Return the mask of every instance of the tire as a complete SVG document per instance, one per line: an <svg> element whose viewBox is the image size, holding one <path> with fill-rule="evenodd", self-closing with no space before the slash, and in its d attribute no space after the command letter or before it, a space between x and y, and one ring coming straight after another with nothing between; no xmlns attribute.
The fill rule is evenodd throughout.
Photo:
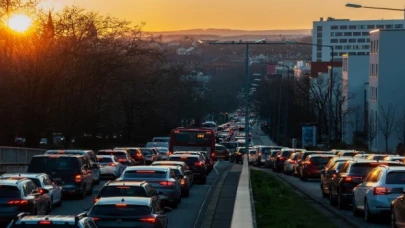
<svg viewBox="0 0 405 228"><path fill-rule="evenodd" d="M360 212L357 208L356 201L353 195L352 206L352 214L354 217L358 217L360 216Z"/></svg>
<svg viewBox="0 0 405 228"><path fill-rule="evenodd" d="M329 202L331 206L336 206L337 203L335 198L334 198L332 193L331 192L331 188L329 185Z"/></svg>
<svg viewBox="0 0 405 228"><path fill-rule="evenodd" d="M326 198L330 195L326 193L325 192L323 187L323 183L320 184L320 186L323 199L324 198Z"/></svg>
<svg viewBox="0 0 405 228"><path fill-rule="evenodd" d="M50 201L47 207L46 215L48 215L52 212L52 208L51 204L52 204Z"/></svg>
<svg viewBox="0 0 405 228"><path fill-rule="evenodd" d="M55 206L60 207L62 206L63 202L62 198L64 197L61 196L59 201L57 201L59 202L55 204Z"/></svg>
<svg viewBox="0 0 405 228"><path fill-rule="evenodd" d="M369 223L373 221L372 217L372 213L371 215L368 205L367 198L364 203L364 220Z"/></svg>

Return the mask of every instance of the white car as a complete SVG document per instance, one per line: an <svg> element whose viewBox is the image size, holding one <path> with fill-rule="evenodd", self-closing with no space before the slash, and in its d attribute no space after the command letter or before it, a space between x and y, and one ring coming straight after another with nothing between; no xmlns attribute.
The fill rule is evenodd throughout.
<svg viewBox="0 0 405 228"><path fill-rule="evenodd" d="M62 204L62 187L58 185L55 181L53 181L51 177L45 173L6 173L1 176L1 177L14 178L26 178L32 180L37 186L38 187L46 189L49 191L49 195L50 201L53 207L53 205L57 206L61 206ZM61 186L63 184L61 183L60 183Z"/></svg>
<svg viewBox="0 0 405 228"><path fill-rule="evenodd" d="M100 165L100 172L101 172L100 176L105 177L115 178L119 177L122 173L126 166L120 163L117 157L110 155L97 155L97 158Z"/></svg>
<svg viewBox="0 0 405 228"><path fill-rule="evenodd" d="M372 220L373 216L386 212L388 216L391 209L391 202L401 195L404 187L405 189L405 166L390 166L390 167L382 165L370 171L360 184L353 189L353 214L357 216L360 211L364 211L364 219L368 221Z"/></svg>

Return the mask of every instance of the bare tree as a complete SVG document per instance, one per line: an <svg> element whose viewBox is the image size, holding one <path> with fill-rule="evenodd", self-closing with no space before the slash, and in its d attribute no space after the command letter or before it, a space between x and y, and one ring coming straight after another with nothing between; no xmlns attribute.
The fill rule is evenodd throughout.
<svg viewBox="0 0 405 228"><path fill-rule="evenodd" d="M405 109L398 115L397 122L396 133L398 137L398 138L403 145L405 145Z"/></svg>
<svg viewBox="0 0 405 228"><path fill-rule="evenodd" d="M380 130L384 137L385 143L385 151L388 152L388 141L390 137L395 129L397 111L395 106L389 103L385 110L384 106L380 106L378 121Z"/></svg>

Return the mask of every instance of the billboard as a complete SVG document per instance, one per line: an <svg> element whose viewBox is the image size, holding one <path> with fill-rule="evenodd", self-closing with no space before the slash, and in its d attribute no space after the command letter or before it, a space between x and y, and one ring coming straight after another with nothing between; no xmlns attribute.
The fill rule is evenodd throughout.
<svg viewBox="0 0 405 228"><path fill-rule="evenodd" d="M302 126L302 147L305 148L308 146L317 146L316 138L317 138L316 130L316 126Z"/></svg>

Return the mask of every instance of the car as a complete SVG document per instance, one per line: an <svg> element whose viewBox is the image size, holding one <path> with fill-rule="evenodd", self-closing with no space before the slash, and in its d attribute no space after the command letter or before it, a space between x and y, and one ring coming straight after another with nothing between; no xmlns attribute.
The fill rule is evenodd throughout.
<svg viewBox="0 0 405 228"><path fill-rule="evenodd" d="M44 215L50 213L51 209L51 204L50 199L48 195L49 191L45 189L37 187L33 181L26 178L22 178L2 177L0 180L0 222L6 222L6 224L1 224L3 228L18 215L22 212L30 213L35 215L40 214Z"/></svg>
<svg viewBox="0 0 405 228"><path fill-rule="evenodd" d="M62 187L58 185L52 179L48 174L44 173L8 173L1 175L0 178L25 178L29 179L33 181L37 187L46 189L50 192L48 194L50 199L51 205L51 207L56 206L61 206L63 201L62 198Z"/></svg>
<svg viewBox="0 0 405 228"><path fill-rule="evenodd" d="M101 173L101 177L109 177L115 179L119 177L125 168L125 166L121 164L118 160L118 158L112 155L97 155L97 158L99 162L100 166Z"/></svg>
<svg viewBox="0 0 405 228"><path fill-rule="evenodd" d="M156 150L157 148L159 155L160 153L161 160L167 160L169 155L169 150L167 148L163 147L156 147Z"/></svg>
<svg viewBox="0 0 405 228"><path fill-rule="evenodd" d="M320 186L322 194L322 196L326 198L327 197L329 196L329 183L331 179L334 175L330 174L329 170L336 170L333 172L337 173L338 171L345 162L345 161L349 160L358 159L362 159L360 158L353 158L349 156L345 157L336 157L336 156L329 160L328 165L327 163L322 171L321 169L320 176Z"/></svg>
<svg viewBox="0 0 405 228"><path fill-rule="evenodd" d="M158 160L158 159L153 150L151 149L153 148L141 148L141 150L145 158L145 163L146 165L150 165L153 162Z"/></svg>
<svg viewBox="0 0 405 228"><path fill-rule="evenodd" d="M180 154L173 154L169 156L169 161L182 161L186 163L190 168L193 174L194 178L194 180L197 180L201 182L199 183L205 184L207 179L207 169L204 161L202 160L200 155Z"/></svg>
<svg viewBox="0 0 405 228"><path fill-rule="evenodd" d="M136 147L117 147L113 149L116 150L124 150L134 159L135 165L146 165L146 161L144 156L140 148Z"/></svg>
<svg viewBox="0 0 405 228"><path fill-rule="evenodd" d="M335 155L329 154L312 154L308 156L307 156L305 160L302 163L302 171L300 177L300 178L303 182L309 178L320 178L321 174L321 172L325 167L328 163Z"/></svg>
<svg viewBox="0 0 405 228"><path fill-rule="evenodd" d="M154 187L149 183L145 181L109 181L98 191L93 192L97 194L93 201L93 204L97 202L100 198L109 197L144 197L155 198L162 207L167 206L167 197L163 196L164 195L158 193Z"/></svg>
<svg viewBox="0 0 405 228"><path fill-rule="evenodd" d="M106 198L102 198L91 207L87 214L87 216L92 218L96 223L98 227L104 227L108 228L115 227L132 227L155 228L166 228L168 224L168 217L166 213L171 211L171 209L167 207L162 208L154 198L138 197L108 197Z"/></svg>
<svg viewBox="0 0 405 228"><path fill-rule="evenodd" d="M21 213L16 216L12 222L6 228L36 228L42 226L59 228L57 227L87 228L97 228L97 226L93 220L84 213L75 216L73 215L51 215L39 216L31 215L28 213Z"/></svg>
<svg viewBox="0 0 405 228"><path fill-rule="evenodd" d="M108 149L106 150L99 150L97 153L97 155L108 155L117 157L119 162L123 165L126 166L132 166L136 164L134 160L129 154L126 150L112 150Z"/></svg>
<svg viewBox="0 0 405 228"><path fill-rule="evenodd" d="M216 144L215 147L214 160L223 159L227 161L229 160L230 156L230 154L228 150L225 146L218 144Z"/></svg>
<svg viewBox="0 0 405 228"><path fill-rule="evenodd" d="M185 171L182 166L166 166L173 169L176 175L180 180L181 184L181 193L182 197L188 197L190 193L191 183L191 182L188 176L184 174Z"/></svg>
<svg viewBox="0 0 405 228"><path fill-rule="evenodd" d="M64 154L81 155L85 156L88 160L89 161L93 176L93 180L94 184L99 184L100 182L100 167L98 163L97 158L95 154L92 150L49 150L44 153L46 154Z"/></svg>
<svg viewBox="0 0 405 228"><path fill-rule="evenodd" d="M188 177L190 180L191 187L193 184L193 174L189 167L185 162L179 161L156 161L152 163L151 166L180 166L182 167L184 171L184 175L188 176Z"/></svg>
<svg viewBox="0 0 405 228"><path fill-rule="evenodd" d="M29 164L27 169L27 173L45 173L49 175L58 185L62 186L62 193L65 195L76 195L79 199L83 199L86 194L91 195L94 187L93 182L93 175L90 163L86 157L82 155L60 154L45 154L41 155L37 155L33 156Z"/></svg>
<svg viewBox="0 0 405 228"><path fill-rule="evenodd" d="M171 207L176 208L181 201L181 180L170 167L158 166L135 166L131 167L127 167L119 178L115 179L118 181L146 181L152 185L159 194L167 197L168 203Z"/></svg>

